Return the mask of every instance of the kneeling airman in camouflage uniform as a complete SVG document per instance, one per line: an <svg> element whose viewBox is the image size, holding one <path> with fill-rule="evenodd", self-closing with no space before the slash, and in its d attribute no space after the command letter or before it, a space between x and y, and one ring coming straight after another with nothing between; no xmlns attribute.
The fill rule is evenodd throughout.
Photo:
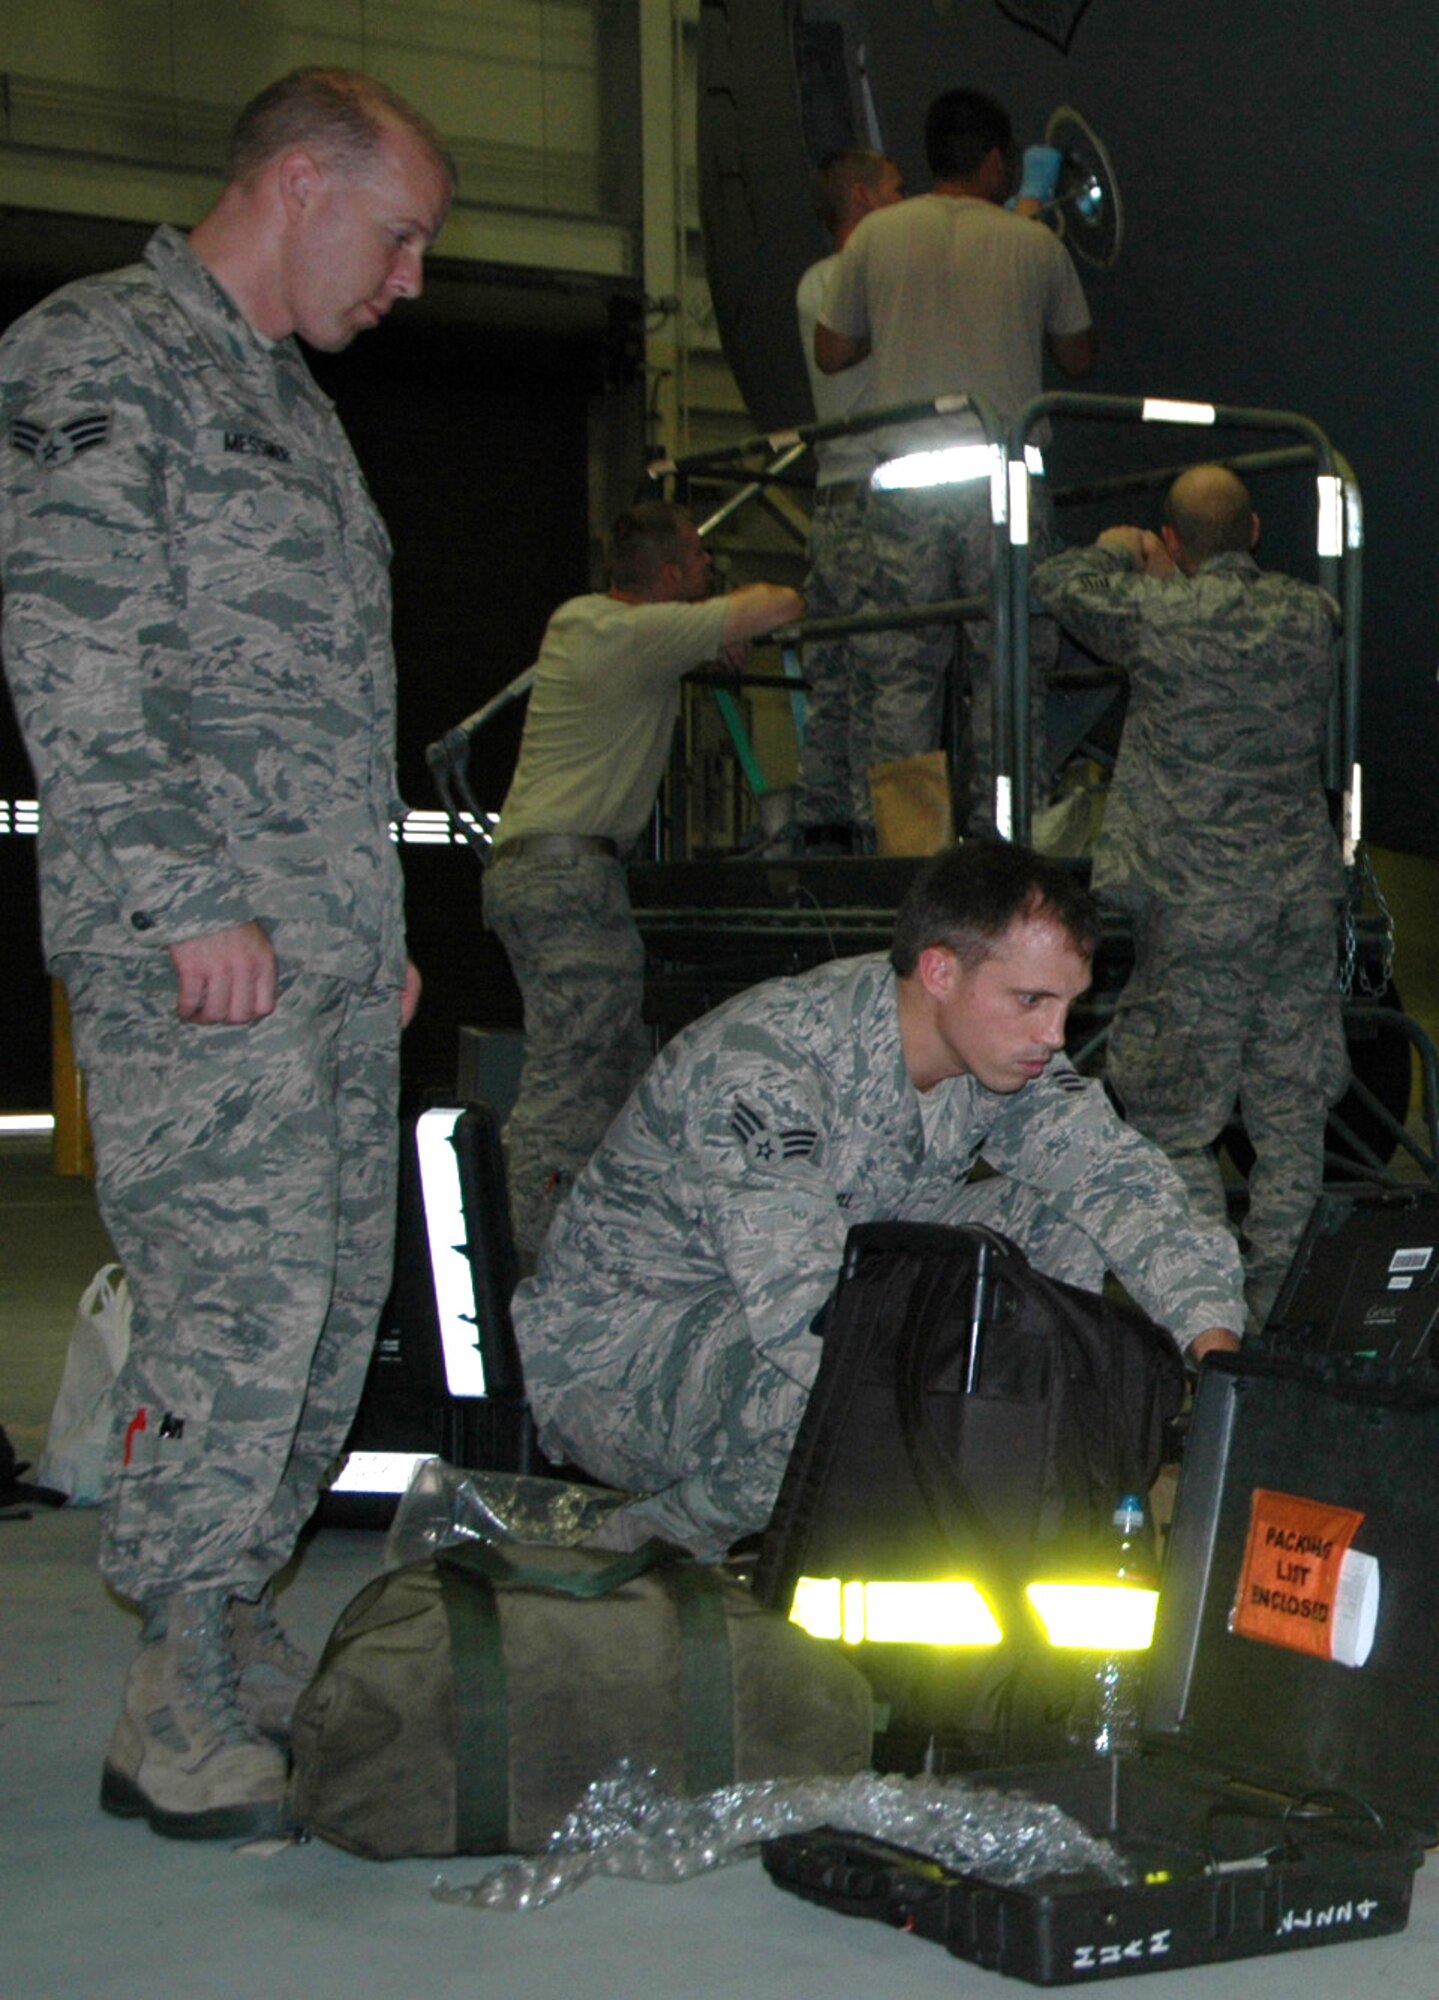
<svg viewBox="0 0 1439 2000"><path fill-rule="evenodd" d="M1107 1266L1192 1355L1235 1343L1244 1318L1237 1251L1227 1233L1194 1222L1177 1178L1157 1148L1118 1121L1100 1086L1081 1077L1061 1055L1069 1004L1088 987L1098 917L1088 896L1063 869L1020 848L979 841L940 855L919 874L899 914L892 952L842 961L752 988L681 1033L661 1052L587 1167L549 1233L537 1275L517 1290L513 1314L543 1447L609 1483L645 1495L605 1524L615 1540L658 1532L710 1558L767 1522L820 1358L813 1322L837 1280L847 1229L860 1221L985 1222L1014 1237L1046 1272L1097 1288ZM981 1158L998 1177L971 1184L970 1171Z"/></svg>

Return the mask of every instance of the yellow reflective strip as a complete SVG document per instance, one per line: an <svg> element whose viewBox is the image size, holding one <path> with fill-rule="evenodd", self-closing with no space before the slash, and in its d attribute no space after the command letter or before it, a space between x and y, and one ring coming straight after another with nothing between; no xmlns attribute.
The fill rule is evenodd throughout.
<svg viewBox="0 0 1439 2000"><path fill-rule="evenodd" d="M1044 1627L1051 1646L1106 1652L1145 1649L1151 1645L1158 1600L1157 1591L1120 1584L1031 1583L1025 1591Z"/></svg>
<svg viewBox="0 0 1439 2000"><path fill-rule="evenodd" d="M978 1587L966 1580L918 1581L876 1581L800 1578L789 1617L815 1637L840 1638L846 1643L900 1643L957 1646L991 1646L999 1643L1003 1634Z"/></svg>

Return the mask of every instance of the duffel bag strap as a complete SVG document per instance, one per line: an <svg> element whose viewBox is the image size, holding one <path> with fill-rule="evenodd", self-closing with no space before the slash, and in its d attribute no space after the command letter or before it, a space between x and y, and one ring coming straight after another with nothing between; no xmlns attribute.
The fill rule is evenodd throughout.
<svg viewBox="0 0 1439 2000"><path fill-rule="evenodd" d="M712 1568L693 1563L668 1569L659 1579L673 1600L678 1615L685 1724L684 1759L686 1794L694 1797L734 1783L734 1720L732 1662L724 1599L729 1582Z"/></svg>
<svg viewBox="0 0 1439 2000"><path fill-rule="evenodd" d="M731 1655L724 1601L728 1580L667 1542L653 1538L641 1548L597 1569L570 1570L514 1564L496 1546L474 1540L441 1549L435 1558L450 1635L456 1709L456 1779L458 1852L503 1852L509 1840L508 1691L496 1597L493 1584L535 1588L582 1600L608 1595L653 1570L673 1602L678 1622L684 1715L684 1791L692 1797L730 1785L734 1777L734 1721Z"/></svg>
<svg viewBox="0 0 1439 2000"><path fill-rule="evenodd" d="M598 1568L527 1566L512 1562L498 1545L471 1539L442 1548L435 1555L437 1566L463 1575L478 1576L490 1582L537 1589L577 1598L594 1598L608 1595L651 1569L692 1561L685 1551L658 1538L651 1538L638 1549Z"/></svg>

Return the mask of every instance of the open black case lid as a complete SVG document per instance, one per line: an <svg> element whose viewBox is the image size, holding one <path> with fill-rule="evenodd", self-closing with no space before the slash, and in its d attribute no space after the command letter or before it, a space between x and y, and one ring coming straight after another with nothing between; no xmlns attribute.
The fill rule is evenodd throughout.
<svg viewBox="0 0 1439 2000"><path fill-rule="evenodd" d="M1254 1351L1208 1357L1201 1371L1166 1555L1145 1709L1146 1747L1176 1751L1211 1771L1288 1794L1341 1791L1424 1830L1439 1826L1439 1377L1427 1369L1367 1378L1351 1369ZM1371 1647L1362 1665L1347 1666L1300 1648L1323 1644L1334 1613L1323 1570L1322 1513L1362 1514L1347 1545L1377 1563L1377 1605ZM1279 1636L1260 1639L1233 1628L1242 1586L1249 1621Z"/></svg>

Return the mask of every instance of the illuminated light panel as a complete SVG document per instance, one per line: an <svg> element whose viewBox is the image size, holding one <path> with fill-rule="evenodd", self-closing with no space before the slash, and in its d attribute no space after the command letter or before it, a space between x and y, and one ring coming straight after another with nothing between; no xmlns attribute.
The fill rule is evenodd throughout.
<svg viewBox="0 0 1439 2000"><path fill-rule="evenodd" d="M416 1470L422 1464L433 1462L436 1455L427 1453L368 1451L361 1450L347 1454L343 1467L328 1489L331 1493L379 1494L402 1495L407 1491Z"/></svg>
<svg viewBox="0 0 1439 2000"><path fill-rule="evenodd" d="M0 1114L0 1135L47 1135L53 1132L55 1122L53 1114L43 1113L16 1113L12 1114Z"/></svg>
<svg viewBox="0 0 1439 2000"><path fill-rule="evenodd" d="M1144 398L1141 414L1143 421L1182 423L1197 425L1213 425L1216 421L1216 408L1211 404L1155 398Z"/></svg>
<svg viewBox="0 0 1439 2000"><path fill-rule="evenodd" d="M37 801L29 799L18 799L13 801L0 800L0 833L5 833L33 837L39 833L39 809Z"/></svg>
<svg viewBox="0 0 1439 2000"><path fill-rule="evenodd" d="M997 448L984 444L970 444L910 453L885 462L876 469L871 478L872 486L880 490L920 489L990 478Z"/></svg>
<svg viewBox="0 0 1439 2000"><path fill-rule="evenodd" d="M842 1582L837 1578L800 1578L795 1593L790 1619L816 1638L840 1639L849 1644L869 1643L928 1644L940 1646L988 1647L1000 1643L1002 1633L978 1587L968 1580Z"/></svg>
<svg viewBox="0 0 1439 2000"><path fill-rule="evenodd" d="M1026 1594L1044 1626L1049 1643L1057 1648L1072 1648L1102 1653L1143 1650L1151 1646L1158 1601L1158 1591L1120 1584L1038 1583L1027 1585Z"/></svg>
<svg viewBox="0 0 1439 2000"><path fill-rule="evenodd" d="M478 1318L471 1265L466 1248L467 1234L453 1133L462 1113L459 1108L449 1107L423 1112L415 1126L425 1218L443 1358L449 1393L456 1397L478 1397L486 1395L486 1378L478 1341Z"/></svg>
<svg viewBox="0 0 1439 2000"><path fill-rule="evenodd" d="M456 830L448 813L442 811L417 809L406 814L402 822L390 822L390 837L393 842L407 844L465 844L465 836ZM498 821L498 813L494 812L478 815L468 812L461 812L455 816L459 823L476 829L487 838Z"/></svg>

